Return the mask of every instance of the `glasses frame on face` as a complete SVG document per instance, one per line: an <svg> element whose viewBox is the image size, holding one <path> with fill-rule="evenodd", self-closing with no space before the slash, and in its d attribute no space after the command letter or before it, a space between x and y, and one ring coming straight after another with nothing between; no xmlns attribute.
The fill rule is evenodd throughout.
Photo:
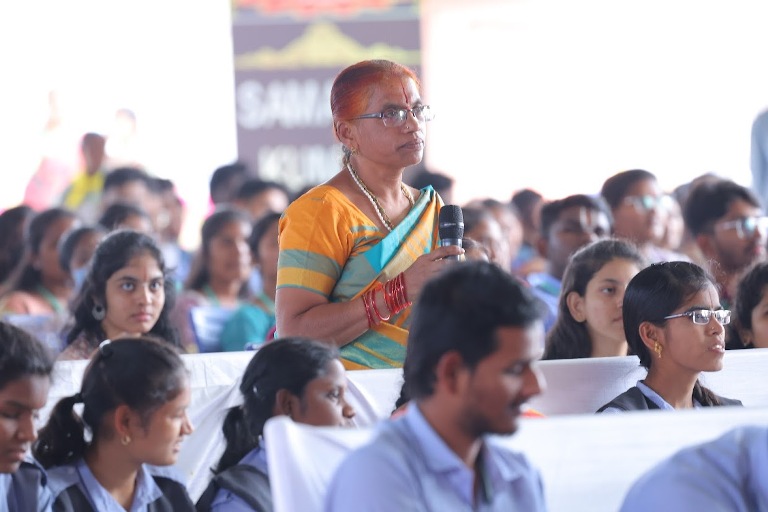
<svg viewBox="0 0 768 512"><path fill-rule="evenodd" d="M671 198L666 195L655 196L648 194L642 195L633 195L627 196L623 199L623 203L633 206L636 211L640 213L658 209L666 209Z"/></svg>
<svg viewBox="0 0 768 512"><path fill-rule="evenodd" d="M768 216L747 216L729 221L720 222L715 224L716 229L725 230L735 229L738 238L743 240L749 232L749 237L752 237L759 230L763 238L768 237Z"/></svg>
<svg viewBox="0 0 768 512"><path fill-rule="evenodd" d="M731 317L731 311L726 309L720 310L696 309L693 310L677 314L666 316L662 319L666 320L681 317L689 317L694 324L699 325L707 325L713 316L720 325L726 325L730 323Z"/></svg>
<svg viewBox="0 0 768 512"><path fill-rule="evenodd" d="M427 122L434 119L434 113L429 105L419 105L410 109L404 108L388 108L381 112L377 113L364 114L353 118L353 120L375 118L380 118L385 126L390 127L397 127L401 126L406 122L408 113L411 113L416 120L420 122Z"/></svg>

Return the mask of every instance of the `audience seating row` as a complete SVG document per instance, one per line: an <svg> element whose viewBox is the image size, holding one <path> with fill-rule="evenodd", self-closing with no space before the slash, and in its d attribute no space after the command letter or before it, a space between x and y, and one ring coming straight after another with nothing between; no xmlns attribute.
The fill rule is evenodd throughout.
<svg viewBox="0 0 768 512"><path fill-rule="evenodd" d="M555 361L543 361L538 365L547 382L547 390L531 402L531 406L551 418L526 421L520 433L508 441L528 454L542 467L549 493L569 487L575 494L591 468L597 469L607 458L627 459L633 465L632 477L651 463L643 445L649 443L657 447L647 453L654 461L677 446L674 440L691 442L713 436L728 425L737 425L754 417L768 425L768 412L758 408L768 407L768 392L761 386L768 363L768 348L727 352L723 371L704 375L704 382L720 395L740 399L750 410L729 410L714 413L712 425L695 415L711 411L693 411L691 416L663 415L665 419L634 414L612 418L591 416L597 408L628 388L645 375L636 357L607 358ZM192 399L189 414L196 430L184 443L177 465L187 478L191 495L195 498L202 492L211 476L210 469L215 464L223 449L221 426L227 408L241 404L238 381L254 352L183 355L190 372ZM378 420L389 416L402 384L401 370L369 370L349 372L349 399L358 412L354 422L360 427L369 428ZM78 392L87 361L66 361L57 363L48 405L41 415L41 422L59 398ZM369 438L370 430L344 431L339 433L340 446L349 448ZM610 483L612 479L629 484L630 471L614 469L615 474L594 473L595 480ZM552 511L559 499L557 495L551 495ZM568 478L581 476L581 480L568 483ZM612 488L603 491L610 494L619 491ZM656 425L663 430L653 431ZM561 416L583 414L589 416Z"/></svg>

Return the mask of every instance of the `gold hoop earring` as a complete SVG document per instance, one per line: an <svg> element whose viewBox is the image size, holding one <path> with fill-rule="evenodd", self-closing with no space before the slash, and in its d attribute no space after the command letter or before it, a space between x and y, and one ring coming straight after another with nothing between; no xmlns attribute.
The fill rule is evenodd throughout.
<svg viewBox="0 0 768 512"><path fill-rule="evenodd" d="M656 353L659 359L663 358L662 357L662 350L663 348L661 344L657 341L655 342L654 343L654 347L653 349Z"/></svg>
<svg viewBox="0 0 768 512"><path fill-rule="evenodd" d="M126 434L121 439L121 443L123 446L127 446L131 442L131 438L130 436Z"/></svg>

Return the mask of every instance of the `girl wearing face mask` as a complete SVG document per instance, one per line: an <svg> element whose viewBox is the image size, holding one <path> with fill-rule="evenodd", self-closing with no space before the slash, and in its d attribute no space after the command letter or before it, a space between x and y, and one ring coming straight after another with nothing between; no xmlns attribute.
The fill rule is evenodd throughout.
<svg viewBox="0 0 768 512"><path fill-rule="evenodd" d="M59 243L59 263L64 271L70 274L74 283L73 294L77 294L81 289L89 268L90 261L99 243L106 236L106 231L98 225L92 226L83 226L72 230L64 234Z"/></svg>
<svg viewBox="0 0 768 512"><path fill-rule="evenodd" d="M105 341L94 354L85 371L80 392L60 400L54 408L34 447L34 455L48 470L55 510L79 512L179 512L195 510L184 484L173 470L165 467L175 463L183 438L193 431L186 412L190 399L188 374L180 357L168 344L145 338L131 338L112 342ZM83 404L82 416L72 409L78 402ZM86 438L86 427L91 435Z"/></svg>
<svg viewBox="0 0 768 512"><path fill-rule="evenodd" d="M26 512L49 511L53 500L42 468L26 456L37 437L35 422L38 412L46 404L54 361L42 344L24 331L9 324L0 322L0 510L12 512Z"/></svg>
<svg viewBox="0 0 768 512"><path fill-rule="evenodd" d="M175 347L179 347L178 336L169 319L169 312L173 306L174 286L168 278L162 254L153 239L145 234L133 231L117 231L104 238L94 253L84 285L73 302L72 313L75 322L66 337L67 347L60 355L58 359L87 359L102 340L154 335Z"/></svg>
<svg viewBox="0 0 768 512"><path fill-rule="evenodd" d="M626 288L630 280L645 264L638 250L630 243L615 239L596 241L582 248L572 256L564 273L562 289L559 300L557 321L547 336L546 350L543 359L563 359L628 355L622 316L622 302Z"/></svg>
<svg viewBox="0 0 768 512"><path fill-rule="evenodd" d="M725 348L724 335L725 327L730 321L730 311L722 309L714 280L700 267L689 262L675 261L652 265L640 271L630 282L624 295L623 308L624 330L630 350L639 357L641 365L649 371L646 378L599 409L598 412L611 412L655 409L670 410L723 405L741 405L740 401L720 397L702 385L698 379L701 372L722 370Z"/></svg>
<svg viewBox="0 0 768 512"><path fill-rule="evenodd" d="M224 421L223 430L227 445L215 470L216 476L196 505L198 512L225 512L272 511L272 501L269 486L267 460L262 436L265 422L273 416L287 415L296 422L319 426L350 426L355 411L345 398L347 383L345 373L337 351L321 343L299 338L284 338L263 346L254 356L246 369L240 385L244 400L243 406L230 409ZM247 495L227 489L225 481L231 472L242 472L248 474Z"/></svg>

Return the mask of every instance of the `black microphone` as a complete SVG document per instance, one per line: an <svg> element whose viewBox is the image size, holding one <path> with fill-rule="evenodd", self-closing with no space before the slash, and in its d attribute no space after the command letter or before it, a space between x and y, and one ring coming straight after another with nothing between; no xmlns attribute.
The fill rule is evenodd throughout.
<svg viewBox="0 0 768 512"><path fill-rule="evenodd" d="M456 205L444 205L439 212L439 237L441 246L455 246L462 247L462 239L464 235L464 222L462 209ZM458 255L452 255L444 259L458 261L462 258Z"/></svg>

